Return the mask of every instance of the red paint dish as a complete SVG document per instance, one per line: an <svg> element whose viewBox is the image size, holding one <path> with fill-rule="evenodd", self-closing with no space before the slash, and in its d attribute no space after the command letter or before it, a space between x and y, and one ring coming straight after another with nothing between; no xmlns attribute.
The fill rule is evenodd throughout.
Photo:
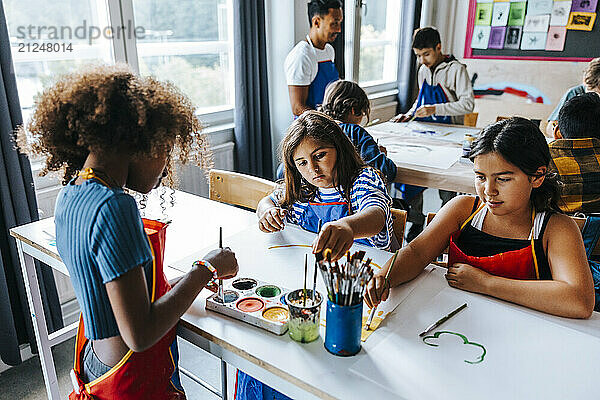
<svg viewBox="0 0 600 400"><path fill-rule="evenodd" d="M265 304L261 299L254 297L250 297L240 300L235 306L241 311L248 313L255 312L260 310L264 308Z"/></svg>

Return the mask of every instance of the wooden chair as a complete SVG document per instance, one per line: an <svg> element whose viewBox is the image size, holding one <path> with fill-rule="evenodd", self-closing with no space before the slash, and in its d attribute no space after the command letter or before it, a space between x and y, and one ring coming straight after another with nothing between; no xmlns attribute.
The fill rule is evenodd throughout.
<svg viewBox="0 0 600 400"><path fill-rule="evenodd" d="M258 177L230 171L211 169L209 172L209 199L244 207L255 211L259 201L273 191L276 186L275 182L269 181Z"/></svg>
<svg viewBox="0 0 600 400"><path fill-rule="evenodd" d="M405 229L407 217L407 211L403 210L397 209L392 208L391 210L393 229L394 235L398 242L400 248L402 247L403 243Z"/></svg>
<svg viewBox="0 0 600 400"><path fill-rule="evenodd" d="M471 112L473 113L465 114L464 117L464 121L463 123L465 126L476 127L477 122L478 118L478 113L476 112Z"/></svg>

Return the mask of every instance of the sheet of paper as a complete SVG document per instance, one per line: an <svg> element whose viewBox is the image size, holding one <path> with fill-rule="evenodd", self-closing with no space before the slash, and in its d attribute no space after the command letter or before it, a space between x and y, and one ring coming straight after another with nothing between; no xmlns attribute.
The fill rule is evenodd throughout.
<svg viewBox="0 0 600 400"><path fill-rule="evenodd" d="M494 26L505 26L507 25L510 6L510 2L498 2L494 3L492 16L492 20L491 25Z"/></svg>
<svg viewBox="0 0 600 400"><path fill-rule="evenodd" d="M550 26L565 26L567 25L571 7L571 1L554 1L550 22Z"/></svg>
<svg viewBox="0 0 600 400"><path fill-rule="evenodd" d="M489 39L491 26L485 26L477 25L474 26L472 39L471 47L477 49L487 49Z"/></svg>
<svg viewBox="0 0 600 400"><path fill-rule="evenodd" d="M522 26L524 22L525 16L526 5L527 3L523 1L519 2L511 2L508 21L508 26Z"/></svg>
<svg viewBox="0 0 600 400"><path fill-rule="evenodd" d="M563 51L566 37L566 26L551 26L548 32L546 46L545 51Z"/></svg>
<svg viewBox="0 0 600 400"><path fill-rule="evenodd" d="M492 15L493 5L492 3L478 3L477 5L475 17L475 25L489 26L491 22Z"/></svg>
<svg viewBox="0 0 600 400"><path fill-rule="evenodd" d="M367 131L376 137L379 133L387 133L397 135L412 137L429 138L439 140L445 142L462 143L466 133L476 136L480 130L476 128L467 128L449 125L441 125L431 124L415 121L406 123L399 123L387 122L369 127Z"/></svg>
<svg viewBox="0 0 600 400"><path fill-rule="evenodd" d="M488 48L493 49L502 49L504 46L504 41L506 30L506 26L499 26L495 27L491 27L490 36L488 44Z"/></svg>
<svg viewBox="0 0 600 400"><path fill-rule="evenodd" d="M521 43L521 50L544 50L545 48L547 32L523 32Z"/></svg>
<svg viewBox="0 0 600 400"><path fill-rule="evenodd" d="M522 26L508 26L506 32L506 36L504 44L504 48L509 49L519 49L521 40L522 32Z"/></svg>
<svg viewBox="0 0 600 400"><path fill-rule="evenodd" d="M536 15L549 14L552 12L553 4L553 0L529 0L527 7L527 15Z"/></svg>
<svg viewBox="0 0 600 400"><path fill-rule="evenodd" d="M388 153L388 157L395 162L441 169L449 169L454 163L458 161L462 154L462 149L457 147L451 147L440 145L424 144L398 143L393 139L382 138L378 144L385 146Z"/></svg>
<svg viewBox="0 0 600 400"><path fill-rule="evenodd" d="M569 18L568 24L567 25L567 29L572 30L577 30L590 31L593 29L594 23L596 17L596 13L584 12L571 12Z"/></svg>
<svg viewBox="0 0 600 400"><path fill-rule="evenodd" d="M571 10L573 12L587 12L592 13L596 12L596 11L598 0L573 0Z"/></svg>
<svg viewBox="0 0 600 400"><path fill-rule="evenodd" d="M527 14L524 23L523 32L547 32L549 24L550 18L550 14L540 15L533 15Z"/></svg>
<svg viewBox="0 0 600 400"><path fill-rule="evenodd" d="M591 398L597 395L597 377L595 366L600 356L600 339L550 321L505 303L449 287L417 309L406 309L401 306L396 310L397 317L406 322L350 367L351 371L381 386L403 398L445 399L450 398L484 398L488 399L533 398L555 399L574 398ZM424 328L464 302L469 306L436 329L424 341L418 335ZM490 376L493 376L494 385L490 385Z"/></svg>

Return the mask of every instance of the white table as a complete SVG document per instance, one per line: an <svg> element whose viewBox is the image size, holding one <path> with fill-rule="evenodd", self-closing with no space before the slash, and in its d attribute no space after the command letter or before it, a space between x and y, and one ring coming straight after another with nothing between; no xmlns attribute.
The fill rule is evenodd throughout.
<svg viewBox="0 0 600 400"><path fill-rule="evenodd" d="M528 327L524 334L539 335L539 343L530 350L526 346L522 352L527 361L498 361L498 354L510 354L509 348L489 348L489 366L498 366L473 382L468 375L453 377L450 385L445 375L466 368L462 360L440 358L441 371L434 368L441 352L423 356L430 348L415 340L417 333L440 314L429 304L448 289L442 273L435 270L419 281L412 292L370 337L356 356L344 358L331 355L323 347L324 330L319 339L309 344L300 344L291 340L288 335L279 336L219 314L205 310L205 300L211 293L204 289L182 319L177 330L180 336L219 357L222 361L241 369L293 398L367 399L396 398L532 398L531 393L543 393L544 398L564 398L569 391L590 398L596 396L594 370L588 363L588 358L600 351L600 315L596 312L590 320L581 321L554 317L496 300L452 289L455 294L469 296L469 307L447 323L449 328L466 317L493 323L493 316L482 314L475 305L483 304L522 323L523 327L535 324L534 332ZM201 248L214 246L217 241L218 226L224 226L224 244L240 248L239 254L246 254L254 243L261 242L253 213L185 194L177 194L177 203L171 214L173 223L168 232L166 263L181 271L189 268L189 261ZM18 239L24 271L31 271L25 259L39 258L61 271L61 264L43 244L46 240L42 231L52 228L52 221L45 220L14 229L10 232ZM301 274L297 260L302 258L307 248L289 249L290 266L249 265L248 257L240 258L240 269L244 275L253 270L261 280L268 276L270 281L291 289L299 285ZM34 303L36 332L44 369L51 358L50 348L58 340L42 341L38 332L45 326L40 304ZM546 332L558 330L572 333L561 342L550 342L543 353L538 350ZM563 360L564 348L577 347L578 340L597 344L586 352ZM494 337L477 339L493 343L512 331L503 325L494 330ZM592 377L588 384L575 387L561 386L562 380L556 378L558 372L566 383ZM45 370L45 376L49 397L56 398L57 394L50 389L55 383ZM538 359L542 362L535 374L523 369ZM504 379L502 375L532 378L514 382ZM369 256L388 257L381 251L370 249ZM370 371L389 371L379 376L369 376ZM573 358L581 357L581 365L573 365ZM559 370L562 363L570 367L566 371ZM472 335L482 329L474 324ZM482 385L487 388L484 394L477 390ZM552 379L542 385L545 375ZM256 252L265 252L257 244ZM473 373L482 371L475 365ZM30 285L37 280L28 279Z"/></svg>
<svg viewBox="0 0 600 400"><path fill-rule="evenodd" d="M430 145L441 146L451 149L461 149L464 134L476 135L481 129L459 125L452 125L432 123L413 122L407 123L397 123L388 122L371 126L366 129L381 145L388 146L396 144L424 146ZM397 182L420 186L467 193L475 193L474 184L473 164L466 160L462 161L457 157L456 162L450 167L446 169L435 168L430 166L410 164L388 150L388 156L396 163L398 170ZM418 130L430 130L438 133L437 135L419 134L409 132L411 128Z"/></svg>

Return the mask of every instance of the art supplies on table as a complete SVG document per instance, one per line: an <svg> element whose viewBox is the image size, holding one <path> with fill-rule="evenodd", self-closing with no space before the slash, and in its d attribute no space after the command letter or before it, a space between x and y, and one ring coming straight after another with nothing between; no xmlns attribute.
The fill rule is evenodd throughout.
<svg viewBox="0 0 600 400"><path fill-rule="evenodd" d="M289 290L267 282L249 278L238 278L224 284L224 302L220 300L219 294L215 293L206 300L206 309L220 313L261 328L279 335L283 334L288 330L289 310L285 302L284 297Z"/></svg>
<svg viewBox="0 0 600 400"><path fill-rule="evenodd" d="M389 284L389 276L394 266L395 261L398 254L398 249L394 254L390 266L387 271L384 280L384 291L387 284L389 290L390 287ZM364 325L364 329L368 331L369 330L377 308L377 306L376 306L371 309L371 311L368 317L366 322ZM379 297L382 294L378 294Z"/></svg>
<svg viewBox="0 0 600 400"><path fill-rule="evenodd" d="M314 341L319 337L320 321L320 307L322 302L322 298L321 294L309 289L299 289L287 293L285 297L285 302L288 306L290 315L288 324L290 336L293 340L303 343L308 343Z"/></svg>
<svg viewBox="0 0 600 400"><path fill-rule="evenodd" d="M331 263L331 251L327 248L322 255L317 254L317 264L321 272L328 294L326 317L325 347L330 353L340 356L350 356L359 352L361 347L361 335L363 300L366 285L370 281L374 274L371 264L371 259L364 260L365 251L359 251L352 254L348 252L341 262Z"/></svg>

